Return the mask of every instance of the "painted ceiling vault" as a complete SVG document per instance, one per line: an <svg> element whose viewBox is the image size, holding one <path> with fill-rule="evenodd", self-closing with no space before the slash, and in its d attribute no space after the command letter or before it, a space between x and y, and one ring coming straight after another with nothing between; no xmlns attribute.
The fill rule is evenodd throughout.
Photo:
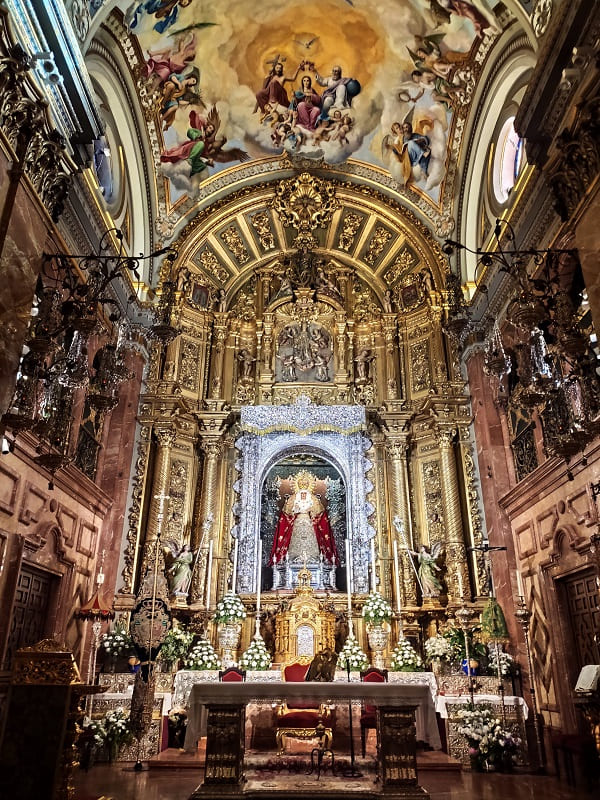
<svg viewBox="0 0 600 800"><path fill-rule="evenodd" d="M163 238L169 238L178 224L194 217L192 212L216 190L254 175L261 164L266 174L274 163L343 171L371 170L376 183L403 194L433 218L447 213L462 131L483 58L501 29L495 15L485 1L429 0L284 0L269 5L250 0L145 0L117 5L124 14L120 21L140 58L135 70L141 100L152 134Z"/></svg>

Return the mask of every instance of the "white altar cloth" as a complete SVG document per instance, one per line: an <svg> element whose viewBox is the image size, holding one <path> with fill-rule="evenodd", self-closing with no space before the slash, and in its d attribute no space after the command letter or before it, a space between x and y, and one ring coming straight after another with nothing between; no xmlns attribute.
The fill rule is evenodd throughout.
<svg viewBox="0 0 600 800"><path fill-rule="evenodd" d="M362 701L371 705L394 706L416 706L416 719L417 739L426 742L435 749L441 749L441 745L433 701L429 686L425 684L317 682L263 682L248 681L236 683L196 683L190 691L185 747L186 751L194 751L201 734L203 708L209 704L222 705L239 705L253 703L279 704L286 701L291 708L294 700L314 702L316 706L322 703L334 705L350 701Z"/></svg>
<svg viewBox="0 0 600 800"><path fill-rule="evenodd" d="M444 720L448 718L448 705L467 704L472 701L469 695L458 696L438 695L436 702L436 710ZM520 708L524 719L528 719L529 709L524 699L519 696L505 696L504 701L507 708L510 706ZM482 704L501 705L502 700L500 695L482 694L475 694L473 699L476 704Z"/></svg>

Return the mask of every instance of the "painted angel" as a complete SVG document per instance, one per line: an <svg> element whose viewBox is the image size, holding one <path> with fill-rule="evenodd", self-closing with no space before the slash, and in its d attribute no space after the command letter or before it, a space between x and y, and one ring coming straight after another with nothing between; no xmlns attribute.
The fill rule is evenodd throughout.
<svg viewBox="0 0 600 800"><path fill-rule="evenodd" d="M402 122L396 121L391 124L390 132L382 139L382 158L394 178L403 186L415 182L424 183L426 189L430 189L440 184L443 174L446 152L446 138L447 122L443 108L438 102L427 109L413 108Z"/></svg>

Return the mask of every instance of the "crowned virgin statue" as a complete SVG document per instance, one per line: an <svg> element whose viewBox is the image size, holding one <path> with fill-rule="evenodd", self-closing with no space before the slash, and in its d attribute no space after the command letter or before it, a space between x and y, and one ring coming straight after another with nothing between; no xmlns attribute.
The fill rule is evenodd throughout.
<svg viewBox="0 0 600 800"><path fill-rule="evenodd" d="M279 564L286 559L293 563L316 563L322 559L326 564L339 565L339 560L336 546L328 516L320 497L314 492L318 478L304 470L289 478L294 492L285 500L277 525L269 561L269 565Z"/></svg>

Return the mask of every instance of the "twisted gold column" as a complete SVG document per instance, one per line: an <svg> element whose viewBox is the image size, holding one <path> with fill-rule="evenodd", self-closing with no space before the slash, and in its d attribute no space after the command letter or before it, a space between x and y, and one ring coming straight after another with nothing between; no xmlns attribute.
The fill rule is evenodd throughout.
<svg viewBox="0 0 600 800"><path fill-rule="evenodd" d="M149 560L155 556L154 544L162 532L163 522L167 505L170 473L171 450L176 438L176 430L171 427L161 427L154 430L157 442L157 448L152 481L152 491L143 549L142 570L142 576L147 569Z"/></svg>
<svg viewBox="0 0 600 800"><path fill-rule="evenodd" d="M452 443L456 430L452 428L443 428L436 431L437 439L440 451L440 459L442 494L445 524L445 539L447 574L446 579L448 588L449 600L457 601L462 597L470 598L470 584L464 537L457 472L456 461Z"/></svg>
<svg viewBox="0 0 600 800"><path fill-rule="evenodd" d="M392 520L397 516L402 520L406 542L395 530L393 535L397 538L402 574L401 578L402 592L402 605L417 605L417 598L414 571L410 563L411 555L407 550L406 543L412 548L413 544L410 540L410 515L409 500L406 489L407 483L407 476L406 453L407 445L404 440L396 440L386 443L386 451L388 458L390 480L388 484L391 490L391 498L390 509Z"/></svg>
<svg viewBox="0 0 600 800"><path fill-rule="evenodd" d="M218 492L219 459L223 451L223 443L215 439L202 440L201 447L204 453L203 474L198 524L195 528L199 541L194 542L195 547L201 550L193 577L191 591L191 603L196 604L202 604L206 593L206 582L208 565L207 558L210 541L213 537L218 510L217 506ZM211 585L217 582L217 570L213 569L212 574Z"/></svg>

